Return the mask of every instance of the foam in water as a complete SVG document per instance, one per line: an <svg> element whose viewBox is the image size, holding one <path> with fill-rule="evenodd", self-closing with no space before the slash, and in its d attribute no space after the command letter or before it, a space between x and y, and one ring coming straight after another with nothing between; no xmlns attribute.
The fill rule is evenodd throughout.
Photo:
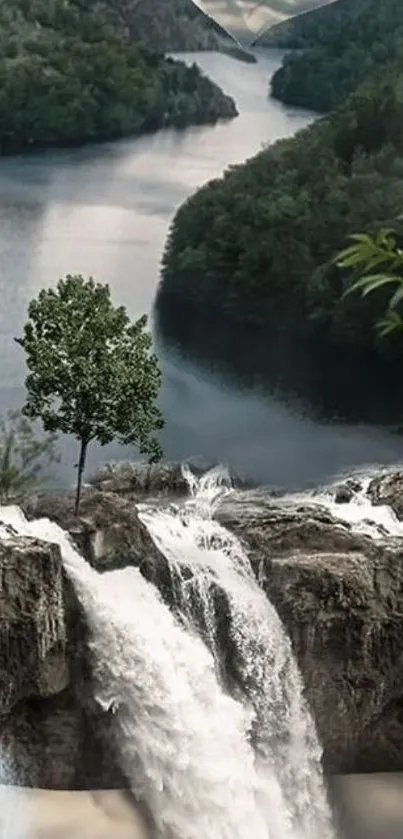
<svg viewBox="0 0 403 839"><path fill-rule="evenodd" d="M397 537L403 537L403 522L399 520L389 505L373 505L368 494L368 488L373 478L381 474L388 475L391 470L386 469L382 470L369 468L364 471L358 471L352 475L342 476L332 485L323 487L313 493L292 494L287 499L292 503L301 503L325 507L335 518L350 524L355 531L371 537L376 540L381 539L386 535ZM345 503L335 502L336 490L342 481L353 477L360 488L355 491L351 500Z"/></svg>
<svg viewBox="0 0 403 839"><path fill-rule="evenodd" d="M174 839L330 839L332 832L319 764L320 752L311 718L303 702L301 679L292 655L290 644L276 613L255 581L250 562L238 541L212 519L212 502L231 487L223 474L217 470L198 482L189 475L193 495L180 508L141 507L140 515L180 582L180 605L183 619L181 623L163 602L157 590L133 567L100 575L85 562L72 545L66 533L48 520L26 521L18 507L0 508L3 538L8 538L10 525L16 532L60 544L65 568L75 586L89 623L94 693L100 705L112 713L122 767L135 794L146 804L161 838ZM244 686L243 693L232 699L222 685L219 664L193 627L184 571L192 572L207 626L211 618L209 592L212 580L228 601L231 639ZM210 645L217 658L217 647Z"/></svg>

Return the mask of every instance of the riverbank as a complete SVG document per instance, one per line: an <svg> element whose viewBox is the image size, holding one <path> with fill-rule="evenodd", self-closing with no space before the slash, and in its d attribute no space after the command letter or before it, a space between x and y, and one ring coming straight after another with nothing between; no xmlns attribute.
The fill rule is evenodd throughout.
<svg viewBox="0 0 403 839"><path fill-rule="evenodd" d="M131 37L123 26L97 4L85 7L70 0L65 0L62 7L53 0L43 5L39 2L30 10L22 0L15 0L11 9L0 0L0 31L2 92L0 106L0 155L16 154L38 148L73 146L155 131L168 126L182 127L200 124L213 124L220 119L233 119L237 114L235 103L195 67L188 67L184 64L165 57L164 53L149 48L141 39L135 40L136 26Z"/></svg>
<svg viewBox="0 0 403 839"><path fill-rule="evenodd" d="M68 272L94 276L100 282L110 284L114 304L124 304L133 320L145 312L152 315L162 253L171 221L178 206L207 181L221 176L225 168L240 164L277 139L290 136L314 120L315 115L268 99L268 80L281 63L283 53L278 50L257 51L257 64L240 64L219 53L193 53L186 56L188 66L194 63L238 102L239 118L212 126L195 126L180 132L169 129L135 139L0 159L0 291L3 303L0 312L0 414L23 403L24 357L13 338L21 332L29 302L44 287L51 287ZM365 416L368 402L361 400L360 411L348 424L340 422L339 388L325 366L308 366L302 356L279 377L280 351L263 345L261 356L277 373L263 383L246 371L237 378L211 356L203 364L166 342L156 342L164 377L159 402L167 423L161 438L166 458L182 460L195 454L234 464L235 468L259 482L271 482L290 488L319 484L342 470L368 463L394 464L403 458L403 437L376 427L377 418ZM62 461L50 476L52 485L70 487L75 479L76 442L64 437L60 442ZM102 461L136 458L136 451L113 445L104 448L91 447L88 468L91 473ZM227 340L220 323L210 337L233 357L237 354L238 340ZM315 413L311 405L320 391L324 409ZM298 387L304 381L306 398L298 399ZM383 411L383 390L379 392L378 414ZM284 335L284 352L290 338Z"/></svg>

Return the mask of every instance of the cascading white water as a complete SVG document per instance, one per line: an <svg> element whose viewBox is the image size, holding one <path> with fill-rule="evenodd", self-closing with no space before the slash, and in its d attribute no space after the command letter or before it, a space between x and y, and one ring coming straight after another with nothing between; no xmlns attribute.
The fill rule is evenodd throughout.
<svg viewBox="0 0 403 839"><path fill-rule="evenodd" d="M249 560L238 539L213 519L214 503L226 492L231 491L230 479L221 469L214 469L198 481L188 469L185 473L193 496L184 503L164 509L150 505L138 505L139 514L158 548L167 560L175 580L176 606L187 619L188 625L193 623L195 592L203 614L204 635L215 657L219 656L211 620L212 586L218 587L225 597L229 612L229 633L237 670L244 689L243 698L252 711L253 742L256 749L256 763L263 787L261 802L271 839L299 837L306 839L328 839L332 834L331 821L322 780L320 761L321 754L313 722L304 702L302 682L287 635L275 610L258 584ZM220 660L215 669L220 672Z"/></svg>
<svg viewBox="0 0 403 839"><path fill-rule="evenodd" d="M102 707L113 713L122 766L134 792L146 804L154 819L159 835L171 839L265 839L283 839L283 834L271 832L263 803L266 795L265 780L256 767L254 753L248 739L250 716L243 706L225 694L217 680L212 657L200 639L179 625L153 586L143 579L139 571L131 568L101 575L89 567L72 546L68 537L58 526L46 520L27 522L17 507L0 508L0 520L20 534L36 537L60 545L65 566L73 581L85 611L92 637L91 646L95 696ZM6 526L1 533L4 539L11 534Z"/></svg>
<svg viewBox="0 0 403 839"><path fill-rule="evenodd" d="M75 585L89 625L94 691L98 703L112 714L122 767L133 790L152 815L159 836L168 839L329 839L333 834L320 769L320 752L313 724L303 700L301 681L288 639L276 613L255 580L249 560L238 540L212 519L214 500L229 488L222 471L213 471L199 481L188 473L192 496L179 507L140 507L140 516L181 584L178 605L183 614L178 620L161 598L157 590L132 568L98 575L74 549L65 531L47 520L27 522L18 507L0 508L1 536L8 538L10 525L17 533L60 544L65 568ZM196 587L211 648L218 657L210 611L212 582L224 593L229 609L229 633L244 691L232 699L222 684L219 665L194 627L188 600L189 581Z"/></svg>
<svg viewBox="0 0 403 839"><path fill-rule="evenodd" d="M368 494L369 485L375 476L388 475L391 470L371 469L366 470L347 475L340 475L337 481L332 485L325 486L310 493L293 494L284 499L285 502L309 504L313 507L321 506L326 508L334 517L350 524L354 531L370 536L374 539L380 539L387 535L398 537L403 537L403 522L399 520L390 506L386 505L373 505ZM337 489L342 481L353 478L360 488L355 491L350 501L341 504L335 500Z"/></svg>

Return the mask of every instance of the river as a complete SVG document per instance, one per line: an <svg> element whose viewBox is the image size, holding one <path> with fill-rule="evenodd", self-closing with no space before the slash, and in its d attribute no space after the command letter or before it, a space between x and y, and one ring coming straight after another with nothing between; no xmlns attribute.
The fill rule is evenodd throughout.
<svg viewBox="0 0 403 839"><path fill-rule="evenodd" d="M178 205L201 184L221 174L228 165L244 161L270 142L293 133L310 122L314 115L283 106L268 98L268 79L280 64L281 52L265 51L256 64L239 63L226 56L210 53L187 55L236 99L241 114L235 121L213 127L196 127L181 132L169 130L141 138L77 149L50 151L0 160L0 361L0 411L20 405L23 399L24 355L13 339L21 332L29 300L43 287L51 286L65 273L82 273L111 284L114 302L126 305L132 317L151 312L159 275L159 262L170 223ZM167 422L162 439L166 456L177 459L195 455L229 461L239 470L258 480L284 486L302 486L321 481L348 467L369 462L393 463L403 457L403 438L374 427L321 423L308 418L295 401L233 384L183 358L163 350L160 356L164 374L160 403ZM62 440L63 461L54 476L59 483L70 484L74 480L75 441ZM89 453L89 470L104 460L134 456L134 452L113 445L102 450L94 445Z"/></svg>

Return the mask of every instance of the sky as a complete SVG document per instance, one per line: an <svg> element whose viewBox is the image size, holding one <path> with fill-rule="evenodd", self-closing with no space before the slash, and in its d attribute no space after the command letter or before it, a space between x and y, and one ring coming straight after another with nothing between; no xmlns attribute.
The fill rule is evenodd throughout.
<svg viewBox="0 0 403 839"><path fill-rule="evenodd" d="M261 0L257 2L253 0L194 0L203 10L216 20L225 28L243 42L251 41L253 37L269 27L292 16L334 1L335 0Z"/></svg>

